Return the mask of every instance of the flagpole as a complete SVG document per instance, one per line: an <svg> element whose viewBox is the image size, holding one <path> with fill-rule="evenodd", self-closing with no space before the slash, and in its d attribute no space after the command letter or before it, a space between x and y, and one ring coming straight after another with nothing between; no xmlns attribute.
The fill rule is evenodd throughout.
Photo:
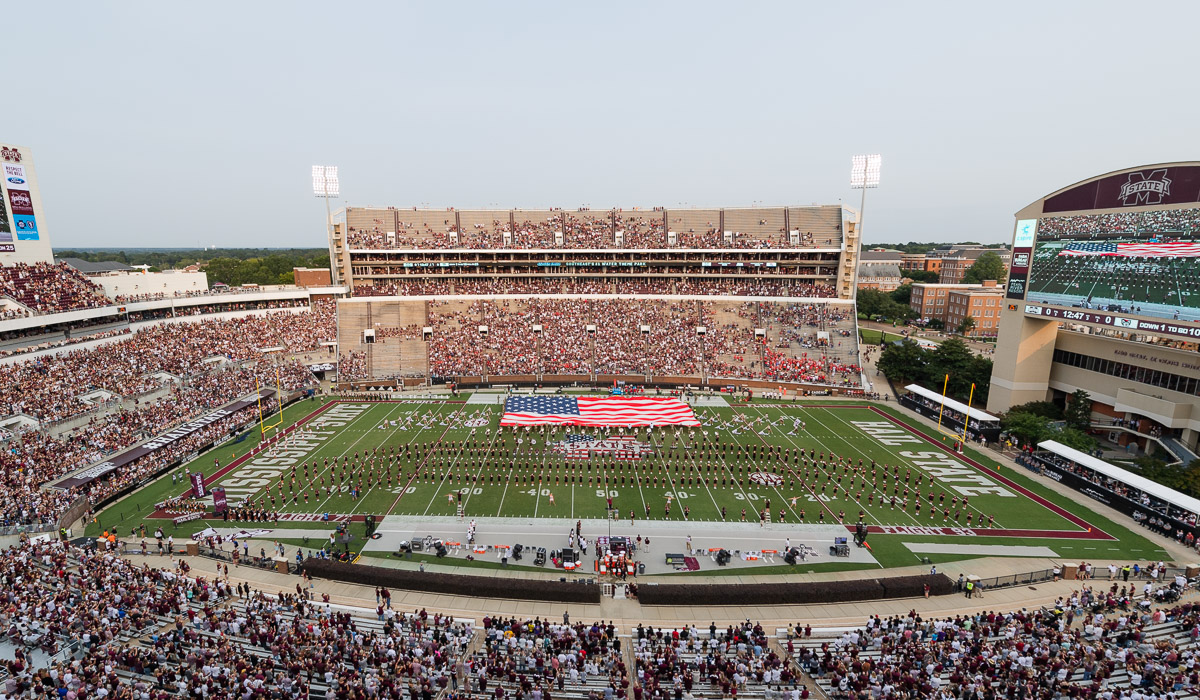
<svg viewBox="0 0 1200 700"><path fill-rule="evenodd" d="M967 429L969 421L969 413L973 399L973 393L976 385L972 382L968 403L968 411L964 418L964 427L962 441L964 444L967 440Z"/></svg>
<svg viewBox="0 0 1200 700"><path fill-rule="evenodd" d="M279 408L279 422L277 425L281 428L283 420L283 396L280 377L279 366L276 366L277 384L277 400ZM279 431L279 428L277 428L277 435Z"/></svg>
<svg viewBox="0 0 1200 700"><path fill-rule="evenodd" d="M258 410L260 419L260 436L265 435L265 431L262 408L261 393L259 381L257 375L255 376L256 390L256 398L258 406Z"/></svg>
<svg viewBox="0 0 1200 700"><path fill-rule="evenodd" d="M939 411L939 417L938 424L939 432L941 431L943 415L949 376L947 372L945 376L941 403Z"/></svg>

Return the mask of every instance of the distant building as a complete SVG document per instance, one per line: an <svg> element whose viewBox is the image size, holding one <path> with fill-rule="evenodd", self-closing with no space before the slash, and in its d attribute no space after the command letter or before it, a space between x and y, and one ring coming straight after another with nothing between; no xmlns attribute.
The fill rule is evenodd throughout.
<svg viewBox="0 0 1200 700"><path fill-rule="evenodd" d="M894 250L878 248L864 251L860 254L858 266L858 277L857 288L862 289L875 289L885 292L890 292L902 284L904 278L900 268L901 258L901 252Z"/></svg>
<svg viewBox="0 0 1200 700"><path fill-rule="evenodd" d="M961 282L967 270L975 263L979 256L986 252L995 252L1000 258L1006 270L1011 260L1011 251L1006 248L988 248L981 246L948 246L930 251L927 256L940 260L938 268L940 284L956 284Z"/></svg>
<svg viewBox="0 0 1200 700"><path fill-rule="evenodd" d="M114 261L90 262L77 258L59 258L58 262L64 263L84 274L95 284L100 286L106 295L115 300L124 301L150 300L199 294L208 291L207 274L202 271L168 270L160 272L151 272L144 266L136 268Z"/></svg>
<svg viewBox="0 0 1200 700"><path fill-rule="evenodd" d="M293 268L294 278L294 285L301 287L314 287L329 286L331 283L331 276L329 268L298 268Z"/></svg>
<svg viewBox="0 0 1200 700"><path fill-rule="evenodd" d="M932 320L941 321L947 328L954 329L949 320L952 293L960 293L965 291L991 289L1001 290L996 281L988 280L981 284L913 283L910 299L910 306L917 315L918 320L925 322ZM960 294L955 294L955 305L969 309L974 307L970 300L964 300ZM995 326L994 322L989 328L994 332ZM980 295L980 300L990 298ZM962 322L959 314L957 323ZM976 319L977 323L986 316Z"/></svg>
<svg viewBox="0 0 1200 700"><path fill-rule="evenodd" d="M974 287L948 290L944 325L949 330L956 331L966 317L974 318L974 325L966 335L974 337L996 337L1003 300L1004 288L995 281L989 280L983 283L981 287Z"/></svg>
<svg viewBox="0 0 1200 700"><path fill-rule="evenodd" d="M927 257L925 253L900 253L900 266L902 270L911 270L922 271L926 270Z"/></svg>

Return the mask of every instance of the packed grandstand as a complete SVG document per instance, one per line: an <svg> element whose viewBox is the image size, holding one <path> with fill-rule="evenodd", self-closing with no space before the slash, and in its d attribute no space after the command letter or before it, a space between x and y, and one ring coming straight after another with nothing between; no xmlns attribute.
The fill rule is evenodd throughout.
<svg viewBox="0 0 1200 700"><path fill-rule="evenodd" d="M465 384L507 377L516 382L563 383L628 377L661 384L698 384L733 379L855 389L861 386L856 327L846 278L853 277L853 220L840 205L743 209L493 211L348 208L330 237L336 278L352 289L353 301L339 303L339 349L343 380L430 379Z"/></svg>
<svg viewBox="0 0 1200 700"><path fill-rule="evenodd" d="M0 366L0 399L6 419L0 505L6 533L50 531L51 537L25 539L0 553L0 684L4 697L117 698L485 698L623 700L868 698L1191 697L1200 681L1192 650L1200 630L1195 610L1164 584L1145 590L1152 568L1130 581L1083 583L1073 596L1046 610L872 617L848 628L822 631L800 621L781 627L685 619L667 627L520 616L496 611L472 620L429 611L392 609L390 592L377 590L376 609L334 605L304 577L292 590L259 590L226 566L215 576L193 572L184 559L124 558L102 544L53 536L65 519L142 484L199 447L259 419L258 406L242 407L168 447L74 485L64 479L123 450L219 408L263 385L290 394L319 385L313 368L336 358L341 383L389 376L424 382L507 376L582 382L632 375L677 386L738 379L852 391L862 388L855 317L838 279L850 259L842 248L841 221L793 230L797 208L737 217L721 212L571 212L519 219L515 212L446 212L440 223L393 209L392 226L355 226L335 252L349 262L341 272L350 300L305 292L187 295L187 304L164 306L162 296L113 298L68 266L47 263L0 268L0 292L10 299L8 318L46 321L3 331L5 363ZM418 256L422 265L468 250L488 251L489 274L402 274L358 264L359 255ZM654 274L631 274L612 257L545 278L515 268L618 249L654 251ZM496 249L542 249L532 261L499 260ZM337 356L329 353L334 337L345 343ZM773 259L742 257L768 249ZM368 327L375 342L359 342ZM713 259L700 250L726 251Z"/></svg>

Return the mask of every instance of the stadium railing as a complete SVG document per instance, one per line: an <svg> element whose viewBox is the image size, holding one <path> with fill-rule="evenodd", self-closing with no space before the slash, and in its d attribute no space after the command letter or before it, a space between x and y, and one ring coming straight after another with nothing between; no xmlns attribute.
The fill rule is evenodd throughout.
<svg viewBox="0 0 1200 700"><path fill-rule="evenodd" d="M1056 569L1052 568L979 580L975 583L979 588L986 590L1038 583L1053 580L1062 573L1062 569ZM1162 574L1158 577L1158 581L1166 584L1173 580L1176 575L1187 576L1187 569L1180 567L1165 567ZM1129 581L1149 581L1147 569L1142 569L1138 576L1131 576ZM1089 581L1109 581L1106 575L1094 575ZM1097 574L1103 573L1098 569ZM1119 577L1114 581L1120 581Z"/></svg>
<svg viewBox="0 0 1200 700"><path fill-rule="evenodd" d="M48 532L52 532L58 529L58 520L49 522L4 526L0 526L0 536L8 536L24 534L34 535Z"/></svg>

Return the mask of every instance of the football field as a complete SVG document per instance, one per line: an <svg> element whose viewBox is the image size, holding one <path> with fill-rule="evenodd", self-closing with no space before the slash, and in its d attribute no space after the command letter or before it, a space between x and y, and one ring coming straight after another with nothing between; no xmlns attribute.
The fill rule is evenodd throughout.
<svg viewBox="0 0 1200 700"><path fill-rule="evenodd" d="M233 513L229 522L209 516L177 525L173 521L212 498L162 505L187 493L186 479L166 477L101 514L106 523L119 518L118 532L136 522L191 530L259 521L265 511L272 528L315 528L327 519L362 521L366 515L414 518L610 519L628 526L650 521L679 523L759 522L773 526L867 523L876 557L884 565L914 564L914 554L899 544L959 543L968 536L974 544L1009 546L1046 545L1066 557L1150 559L1164 555L1153 543L1089 510L1076 493L1056 493L972 450L957 454L952 439L929 431L898 410L868 403L742 403L694 408L700 427L584 428L570 427L500 428L503 404L431 399L420 401L376 402L337 400L298 403L285 411L284 430L273 440L257 445L251 440L223 446L184 467L205 473L207 489L224 488Z"/></svg>

